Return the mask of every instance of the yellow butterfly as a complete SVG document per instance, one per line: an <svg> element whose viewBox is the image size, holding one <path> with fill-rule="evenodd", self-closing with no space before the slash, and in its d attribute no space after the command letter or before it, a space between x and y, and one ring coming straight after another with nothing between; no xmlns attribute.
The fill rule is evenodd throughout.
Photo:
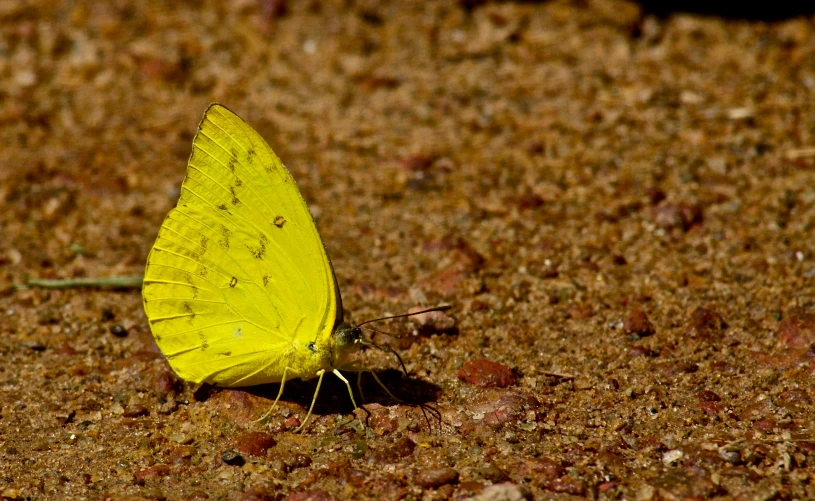
<svg viewBox="0 0 815 501"><path fill-rule="evenodd" d="M175 372L185 380L227 387L282 383L272 408L278 403L286 380L319 378L309 411L298 431L305 426L311 414L325 373L332 372L347 385L352 404L356 407L351 386L338 369L361 370L344 362L362 342L360 327L344 322L341 299L333 269L312 217L290 173L260 135L235 114L219 104L211 104L199 125L178 204L165 218L147 261L143 289L143 304L155 340Z"/></svg>

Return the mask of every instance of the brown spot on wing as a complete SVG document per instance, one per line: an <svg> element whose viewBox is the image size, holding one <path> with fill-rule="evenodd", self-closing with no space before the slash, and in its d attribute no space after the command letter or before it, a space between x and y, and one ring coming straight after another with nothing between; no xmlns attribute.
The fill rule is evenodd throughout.
<svg viewBox="0 0 815 501"><path fill-rule="evenodd" d="M232 205L236 206L240 203L240 199L237 196L235 190L235 186L231 186L230 189L230 193L232 197L231 201Z"/></svg>
<svg viewBox="0 0 815 501"><path fill-rule="evenodd" d="M221 249L228 250L230 247L230 243L231 231L227 227L222 225L221 228L221 234L222 238L218 240L218 244Z"/></svg>
<svg viewBox="0 0 815 501"><path fill-rule="evenodd" d="M229 159L227 167L234 173L235 172L235 168L238 162L237 154L237 150L233 148L230 152L230 159Z"/></svg>
<svg viewBox="0 0 815 501"><path fill-rule="evenodd" d="M234 287L236 286L238 281L236 277L233 276L230 281L229 283L229 287Z"/></svg>
<svg viewBox="0 0 815 501"><path fill-rule="evenodd" d="M271 278L271 276L267 274L262 277L263 285L265 287L267 286Z"/></svg>
<svg viewBox="0 0 815 501"><path fill-rule="evenodd" d="M261 260L265 257L266 245L268 243L268 239L264 233L260 233L259 238L258 247L253 247L246 245L247 248L253 256L257 259Z"/></svg>
<svg viewBox="0 0 815 501"><path fill-rule="evenodd" d="M274 220L274 225L280 228L282 228L284 224L286 221L284 217L282 216L276 216Z"/></svg>
<svg viewBox="0 0 815 501"><path fill-rule="evenodd" d="M200 340L201 344L200 346L202 351L206 351L209 347L208 341L206 337L203 332L204 331L199 331L198 335Z"/></svg>
<svg viewBox="0 0 815 501"><path fill-rule="evenodd" d="M187 321L191 326L196 315L190 303L188 302L183 302L182 307L184 311L189 317Z"/></svg>

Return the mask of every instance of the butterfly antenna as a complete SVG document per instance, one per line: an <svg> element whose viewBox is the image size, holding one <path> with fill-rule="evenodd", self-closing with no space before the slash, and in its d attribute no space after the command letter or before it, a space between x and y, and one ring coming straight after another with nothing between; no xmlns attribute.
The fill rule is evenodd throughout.
<svg viewBox="0 0 815 501"><path fill-rule="evenodd" d="M378 345L369 341L365 340L358 341L360 345L373 347L383 351L394 355L398 360L405 375L408 376L408 373L401 357L397 352L390 347L386 345Z"/></svg>
<svg viewBox="0 0 815 501"><path fill-rule="evenodd" d="M364 330L389 336L395 338L401 338L401 336L397 334L394 334L380 330L369 327L363 327Z"/></svg>
<svg viewBox="0 0 815 501"><path fill-rule="evenodd" d="M450 309L453 307L450 305L442 305L444 306L439 306L412 313L402 314L378 318L365 321L357 325L358 328L366 324L374 322L393 319L413 316L436 311L445 311Z"/></svg>

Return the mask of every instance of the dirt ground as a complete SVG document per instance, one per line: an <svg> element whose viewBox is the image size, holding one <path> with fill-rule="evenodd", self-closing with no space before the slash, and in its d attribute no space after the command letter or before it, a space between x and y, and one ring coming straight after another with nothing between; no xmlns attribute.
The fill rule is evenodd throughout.
<svg viewBox="0 0 815 501"><path fill-rule="evenodd" d="M539 499L815 499L815 311L815 183L815 19L811 12L779 19L652 11L647 4L600 0L529 2L236 1L232 2L0 2L0 495L4 499ZM454 309L427 322L391 321L377 326L402 337L373 336L399 350L411 375L402 378L392 357L369 349L358 356L396 395L425 407L397 403L365 377L366 409L354 412L344 386L327 378L312 421L301 435L291 431L305 415L315 382L292 382L268 422L257 422L277 393L278 385L240 390L199 387L177 380L151 338L138 289L14 290L27 279L139 275L163 218L177 200L197 122L213 100L228 106L258 130L288 166L308 201L334 264L349 319L358 322L424 305L451 304Z"/></svg>

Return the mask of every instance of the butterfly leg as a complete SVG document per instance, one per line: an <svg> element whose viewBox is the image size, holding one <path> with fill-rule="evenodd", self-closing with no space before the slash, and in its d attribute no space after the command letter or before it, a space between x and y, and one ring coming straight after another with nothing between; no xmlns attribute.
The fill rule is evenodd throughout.
<svg viewBox="0 0 815 501"><path fill-rule="evenodd" d="M370 373L379 385L391 398L400 403L405 403L400 399L392 394L388 389L373 371L365 371Z"/></svg>
<svg viewBox="0 0 815 501"><path fill-rule="evenodd" d="M350 397L355 410L358 408L355 402L353 395L352 389L348 380L342 375L338 369L334 369L332 372L342 381L344 382L347 387L349 394Z"/></svg>
<svg viewBox="0 0 815 501"><path fill-rule="evenodd" d="M391 398L400 403L404 403L403 401L391 393L381 380L377 376L374 371L364 368L359 367L355 365L350 364L342 367L340 369L350 372L356 372L358 375L357 384L360 395L363 395L361 384L361 375L366 372L371 374L380 387L388 394Z"/></svg>
<svg viewBox="0 0 815 501"><path fill-rule="evenodd" d="M295 433L300 432L306 425L312 413L321 385L325 371L321 369L316 374L318 378L317 386L314 393L312 401L307 414L304 420L300 426L295 430L294 429Z"/></svg>
<svg viewBox="0 0 815 501"><path fill-rule="evenodd" d="M259 418L256 422L262 421L268 417L275 408L277 404L283 393L284 387L286 380L287 373L290 369L287 366L284 370L283 375L281 379L279 391L276 398L273 403L270 409Z"/></svg>
<svg viewBox="0 0 815 501"><path fill-rule="evenodd" d="M361 400L364 404L365 400L365 399L362 387L361 380L362 375L364 371L365 370L361 370L357 372L357 385L358 391L360 395Z"/></svg>

